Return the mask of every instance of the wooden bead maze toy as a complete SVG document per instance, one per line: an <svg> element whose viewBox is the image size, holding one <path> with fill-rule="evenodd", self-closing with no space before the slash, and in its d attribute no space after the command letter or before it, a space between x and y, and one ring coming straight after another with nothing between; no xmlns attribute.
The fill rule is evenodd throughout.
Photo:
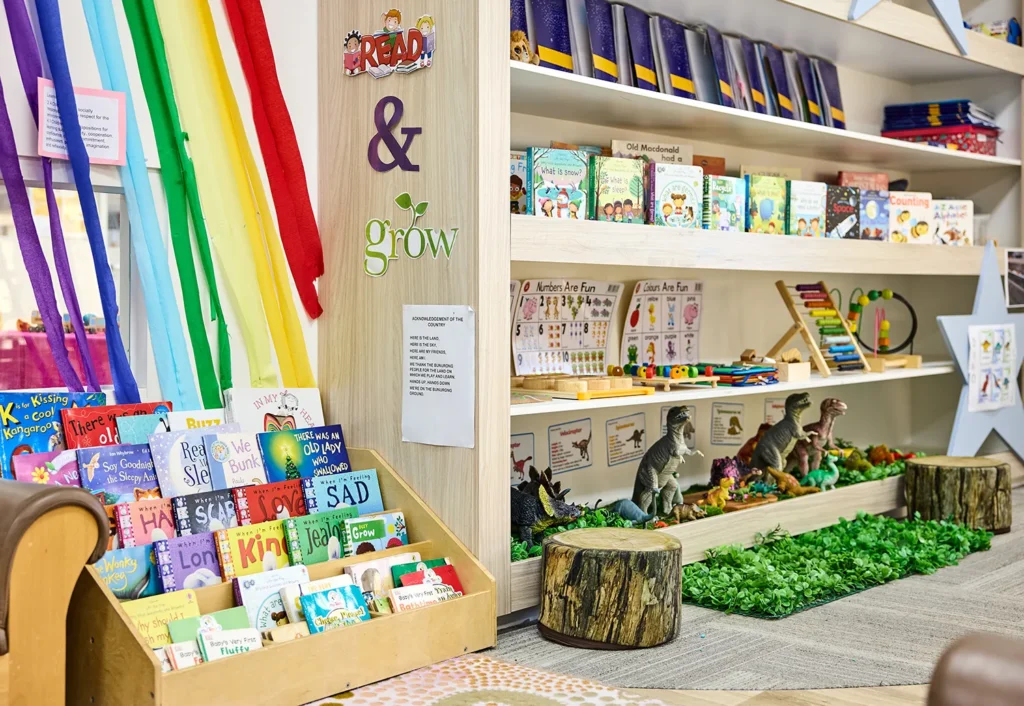
<svg viewBox="0 0 1024 706"><path fill-rule="evenodd" d="M823 377L829 377L834 372L869 372L869 364L861 348L831 296L826 284L822 282L790 286L781 280L776 282L776 286L794 322L790 328L768 352L767 357L774 358L784 349L792 338L799 334L807 346L813 364ZM812 334L811 325L817 330L818 339Z"/></svg>

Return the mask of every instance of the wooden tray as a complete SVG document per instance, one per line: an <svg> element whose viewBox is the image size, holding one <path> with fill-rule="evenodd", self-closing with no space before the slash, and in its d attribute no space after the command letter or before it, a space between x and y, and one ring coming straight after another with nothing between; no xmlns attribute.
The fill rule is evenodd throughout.
<svg viewBox="0 0 1024 706"><path fill-rule="evenodd" d="M649 378L633 376L633 382L643 386L652 387L668 392L674 389L697 386L704 386L717 387L720 378L717 376L710 376L700 375L693 378L674 379L667 377L659 377Z"/></svg>
<svg viewBox="0 0 1024 706"><path fill-rule="evenodd" d="M311 580L339 574L345 565L405 551L419 551L424 558L450 557L466 592L463 597L409 612L384 616L323 634L308 636L180 671L162 673L159 661L91 565L81 573L67 613L68 659L66 701L67 705L140 706L195 706L208 703L228 706L261 704L300 705L496 644L496 595L494 579L403 480L373 451L349 448L353 469L377 468L385 508L402 508L407 522L410 546L308 566ZM231 584L226 583L196 590L202 614L234 606Z"/></svg>
<svg viewBox="0 0 1024 706"><path fill-rule="evenodd" d="M913 369L917 369L923 367L923 359L920 355L886 354L874 355L867 352L866 357L870 371L877 373L883 373L889 370L902 368Z"/></svg>
<svg viewBox="0 0 1024 706"><path fill-rule="evenodd" d="M744 502L740 502L731 500L726 502L724 509L725 513L735 512L760 506L776 502L778 502L778 496L771 494L761 497L750 498Z"/></svg>
<svg viewBox="0 0 1024 706"><path fill-rule="evenodd" d="M602 376L578 376L557 375L547 376L511 377L511 391L543 398L586 400L607 398L650 395L655 390L632 386L630 378Z"/></svg>

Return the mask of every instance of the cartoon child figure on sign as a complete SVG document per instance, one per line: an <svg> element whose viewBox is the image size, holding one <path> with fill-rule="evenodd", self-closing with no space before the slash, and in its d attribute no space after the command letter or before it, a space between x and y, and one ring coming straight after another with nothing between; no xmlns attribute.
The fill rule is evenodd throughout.
<svg viewBox="0 0 1024 706"><path fill-rule="evenodd" d="M436 47L435 23L433 17L428 15L424 15L418 19L416 25L423 37L423 46L420 59L420 63L427 68L432 65L432 57Z"/></svg>
<svg viewBox="0 0 1024 706"><path fill-rule="evenodd" d="M358 68L359 64L360 47L362 36L359 31L353 29L345 38L344 68L347 76L354 76L359 72Z"/></svg>
<svg viewBox="0 0 1024 706"><path fill-rule="evenodd" d="M522 178L514 173L510 178L510 194L511 214L517 214L521 213L520 202L524 193L524 187Z"/></svg>
<svg viewBox="0 0 1024 706"><path fill-rule="evenodd" d="M397 9L393 8L382 15L381 20L383 27L383 33L390 34L389 43L394 48L398 33L402 32L401 21L401 12Z"/></svg>

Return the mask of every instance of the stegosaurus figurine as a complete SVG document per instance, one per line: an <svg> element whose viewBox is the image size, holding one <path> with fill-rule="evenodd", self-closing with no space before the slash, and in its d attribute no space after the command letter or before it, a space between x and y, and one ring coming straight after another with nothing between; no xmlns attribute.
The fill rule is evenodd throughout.
<svg viewBox="0 0 1024 706"><path fill-rule="evenodd" d="M552 483L550 467L540 474L532 465L529 472L530 479L511 489L511 530L527 545L527 549L532 548L534 534L540 533L552 526L568 524L579 518L583 511L581 507L564 501L569 489L562 490L559 482Z"/></svg>

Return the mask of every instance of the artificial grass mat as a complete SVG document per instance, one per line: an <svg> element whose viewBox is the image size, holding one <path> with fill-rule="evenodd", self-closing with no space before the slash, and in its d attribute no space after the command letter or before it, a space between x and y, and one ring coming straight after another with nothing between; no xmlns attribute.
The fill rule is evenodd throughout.
<svg viewBox="0 0 1024 706"><path fill-rule="evenodd" d="M972 552L989 549L992 533L982 530L975 530L946 521L922 521L918 516L904 521L860 512L854 521L842 519L835 525L792 538L779 529L761 537L752 549L744 549L738 544L708 550L706 561L683 566L683 601L718 610L769 619L781 618L913 574L930 574L943 567L957 564L960 559Z"/></svg>

